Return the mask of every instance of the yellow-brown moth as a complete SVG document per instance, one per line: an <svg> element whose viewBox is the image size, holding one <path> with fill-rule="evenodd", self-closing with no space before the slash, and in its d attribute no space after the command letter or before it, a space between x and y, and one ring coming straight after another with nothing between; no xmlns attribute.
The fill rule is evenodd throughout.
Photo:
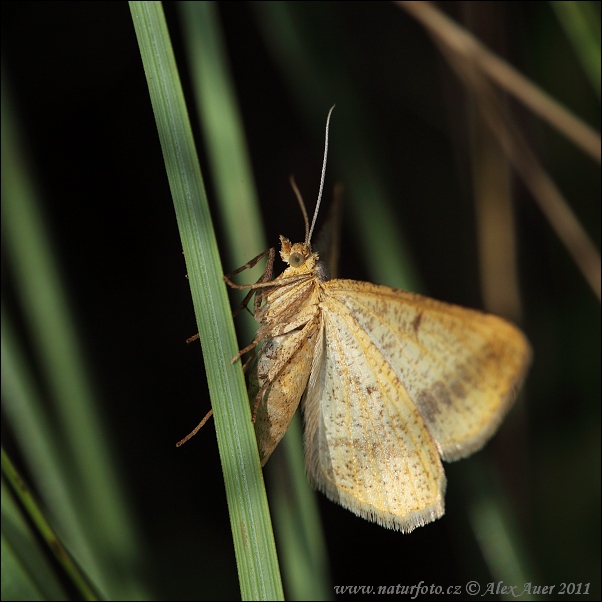
<svg viewBox="0 0 602 602"><path fill-rule="evenodd" d="M288 266L281 275L273 279L274 248L255 259L235 273L255 264L261 256L269 255L265 274L253 285L236 285L226 276L226 283L235 288L250 288L255 295L254 316L260 325L253 342L231 361L261 344L251 376L250 395L261 462L265 463L283 436L302 399L307 474L312 485L355 514L389 528L407 532L443 516L446 481L441 460L451 461L465 457L480 449L494 433L515 399L531 357L530 345L520 330L502 318L385 286L344 279L327 279L325 269L310 243L322 192L328 145L329 112L320 192L311 228L299 192L292 183L305 217L306 240L293 244L282 235L280 256Z"/></svg>

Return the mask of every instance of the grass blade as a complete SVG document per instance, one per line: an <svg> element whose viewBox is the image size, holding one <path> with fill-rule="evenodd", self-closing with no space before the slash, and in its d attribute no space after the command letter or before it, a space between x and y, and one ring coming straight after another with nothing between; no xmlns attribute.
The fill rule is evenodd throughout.
<svg viewBox="0 0 602 602"><path fill-rule="evenodd" d="M2 208L3 230L25 319L33 337L33 345L51 398L54 423L49 422L20 353L13 344L7 345L8 355L3 358L3 371L9 363L16 368L10 372L10 391L3 387L3 397L21 448L63 542L104 596L125 599L143 599L147 596L136 575L138 560L141 553L114 458L100 415L100 403L88 376L81 342L77 334L59 269L40 208L41 204L32 183L35 179L29 170L18 143L20 138L7 87L3 81L2 124ZM3 345L7 342L3 322Z"/></svg>
<svg viewBox="0 0 602 602"><path fill-rule="evenodd" d="M270 518L245 386L239 362L231 366L230 360L238 351L223 274L191 128L161 4L153 2L131 2L130 6L143 62L172 194L188 272L214 413L217 436L225 482L242 597L246 599L281 599L283 595Z"/></svg>
<svg viewBox="0 0 602 602"><path fill-rule="evenodd" d="M182 25L185 31L200 120L204 131L214 184L232 260L232 267L238 267L268 247L265 241L241 117L231 78L215 3L182 3ZM266 469L274 486L270 492L278 542L288 599L327 599L330 592L326 579L327 566L316 499L307 482L305 473L300 420L295 420L282 444L288 450L286 466L275 462L269 463ZM242 330L246 341L251 341L258 325L246 312ZM254 274L247 273L245 281L254 282L262 274L258 271ZM289 480L296 484L292 487L286 487Z"/></svg>

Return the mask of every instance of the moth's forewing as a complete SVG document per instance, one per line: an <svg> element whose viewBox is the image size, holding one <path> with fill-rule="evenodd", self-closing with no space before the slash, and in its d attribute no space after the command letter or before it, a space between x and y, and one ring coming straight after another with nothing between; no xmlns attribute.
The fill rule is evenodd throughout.
<svg viewBox="0 0 602 602"><path fill-rule="evenodd" d="M258 406L255 424L255 429L262 467L266 462L288 429L308 382L315 346L316 332L309 336L301 335L301 331L297 331L267 339L260 350L257 360L252 368L249 379L249 397L252 409L256 402L256 395L268 378L271 383L263 395ZM282 356L290 346L298 347L293 356L272 379L272 375Z"/></svg>
<svg viewBox="0 0 602 602"><path fill-rule="evenodd" d="M366 332L382 359L392 369L402 386L418 408L444 460L453 460L464 457L481 448L493 434L515 399L531 359L530 346L520 330L499 317L382 286L345 280L335 280L327 283L330 300L347 310L345 314L349 329L360 329Z"/></svg>
<svg viewBox="0 0 602 602"><path fill-rule="evenodd" d="M368 334L360 329L351 329L344 315L326 303L323 313L323 327L316 348L316 356L304 404L306 459L306 469L313 486L323 491L328 497L362 517L388 527L408 532L441 516L444 511L445 477L437 449L418 410L370 340Z"/></svg>
<svg viewBox="0 0 602 602"><path fill-rule="evenodd" d="M262 296L263 305L256 311L255 317L261 324L258 335L263 344L259 352L256 367L250 378L250 399L253 409L257 401L257 395L260 395L255 424L261 463L265 463L287 430L308 382L315 347L318 310L318 289L315 275L315 259L310 257L299 268L288 267L273 283L273 287ZM293 245L285 238L281 237L283 260L288 261L289 255L304 245Z"/></svg>
<svg viewBox="0 0 602 602"><path fill-rule="evenodd" d="M323 334L316 347L317 365L310 378L304 406L307 472L312 483L329 497L359 515L388 527L406 532L442 516L445 479L439 456L449 460L465 456L482 446L493 433L513 401L531 356L529 346L521 331L499 318L386 287L348 280L332 280L324 283L325 297L322 303Z"/></svg>

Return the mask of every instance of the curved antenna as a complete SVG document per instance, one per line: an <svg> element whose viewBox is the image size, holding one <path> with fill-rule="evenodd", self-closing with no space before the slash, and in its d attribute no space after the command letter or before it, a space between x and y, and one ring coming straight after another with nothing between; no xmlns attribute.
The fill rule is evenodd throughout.
<svg viewBox="0 0 602 602"><path fill-rule="evenodd" d="M325 145L323 163L321 177L320 187L317 201L316 206L314 213L310 230L306 242L307 245L311 239L321 201L324 184L325 177L325 173L327 158L328 147L329 129L329 125L331 114L336 105L333 105L330 109L327 117L325 139Z"/></svg>
<svg viewBox="0 0 602 602"><path fill-rule="evenodd" d="M301 209L303 215L305 227L305 244L307 245L309 242L309 222L307 213L305 205L300 192L297 186L293 175L289 176L289 180L297 199Z"/></svg>

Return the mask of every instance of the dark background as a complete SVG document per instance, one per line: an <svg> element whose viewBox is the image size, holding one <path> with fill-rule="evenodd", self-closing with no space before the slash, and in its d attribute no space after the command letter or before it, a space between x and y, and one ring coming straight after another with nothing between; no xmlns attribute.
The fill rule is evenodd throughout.
<svg viewBox="0 0 602 602"><path fill-rule="evenodd" d="M93 378L104 400L102 409L127 482L129 497L148 548L144 571L158 599L230 599L239 595L229 521L214 430L210 425L181 450L173 446L209 408L200 347L183 344L196 329L179 236L142 65L127 3L91 2L9 2L2 5L3 66L35 176ZM594 597L599 594L599 305L521 183L516 184L520 274L524 303L523 326L535 349L524 403L482 455L501 469L536 583L592 582ZM477 251L466 144L462 137L461 90L421 27L393 4L373 3L294 3L301 30L323 42L325 63L345 66L344 74L353 84L372 140L365 145L390 196L397 200L393 209L427 294L445 300L480 308ZM254 9L247 3L220 3L219 7L269 243L275 245L279 234L301 239L304 231L287 179L293 172L307 199L315 198L321 165L323 126L307 129L299 107L310 100L294 96L288 89L263 40ZM463 584L472 579L491 581L468 522L462 471L473 459L448 467L447 516L406 536L359 519L319 496L334 585ZM489 3L498 12L509 61L598 129L600 109L547 3ZM536 150L599 248L599 171L591 160L520 107L514 108ZM352 222L345 220L341 276L369 280ZM189 102L193 106L176 5L166 4L166 12ZM3 286L13 307L10 264L3 253ZM200 132L191 109L210 200L212 193ZM330 98L325 82L323 117L333 101L344 107L346 98ZM330 152L336 157L338 130L334 113ZM444 8L460 20L462 3L444 3ZM327 191L338 178L335 157L328 174Z"/></svg>

